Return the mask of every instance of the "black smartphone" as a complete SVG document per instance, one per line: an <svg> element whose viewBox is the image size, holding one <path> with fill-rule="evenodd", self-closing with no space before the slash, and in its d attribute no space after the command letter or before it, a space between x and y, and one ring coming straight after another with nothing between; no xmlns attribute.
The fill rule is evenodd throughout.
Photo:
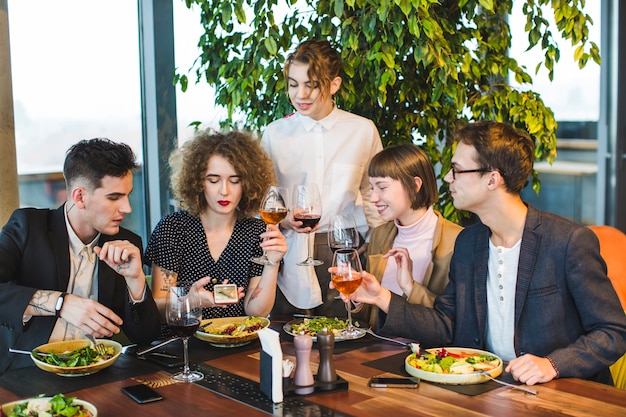
<svg viewBox="0 0 626 417"><path fill-rule="evenodd" d="M143 355L137 356L140 359L145 359L163 366L170 368L183 366L184 362L183 358L165 351L154 351Z"/></svg>
<svg viewBox="0 0 626 417"><path fill-rule="evenodd" d="M152 402L164 399L160 394L151 388L146 385L142 384L127 386L122 388L121 391L123 392L135 401L140 404Z"/></svg>
<svg viewBox="0 0 626 417"><path fill-rule="evenodd" d="M417 388L419 385L419 378L413 377L401 378L403 377L374 377L369 380L368 385L369 387L380 388L385 387L394 388Z"/></svg>

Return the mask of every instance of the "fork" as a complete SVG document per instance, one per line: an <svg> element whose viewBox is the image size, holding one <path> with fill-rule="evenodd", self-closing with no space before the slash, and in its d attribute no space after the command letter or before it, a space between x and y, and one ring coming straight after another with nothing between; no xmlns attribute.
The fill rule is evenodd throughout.
<svg viewBox="0 0 626 417"><path fill-rule="evenodd" d="M411 344L394 339L382 336L375 333L370 329L365 329L366 333L367 333L379 339L395 343L402 345L410 349L411 348Z"/></svg>
<svg viewBox="0 0 626 417"><path fill-rule="evenodd" d="M502 381L497 379L493 377L487 372L483 371L481 374L491 380L499 384L526 392L537 396L538 392L535 390L518 385L513 384Z"/></svg>
<svg viewBox="0 0 626 417"><path fill-rule="evenodd" d="M92 347L99 355L104 356L108 353L107 352L105 345L96 341L94 337L91 334L85 333L86 338L89 340L92 345Z"/></svg>

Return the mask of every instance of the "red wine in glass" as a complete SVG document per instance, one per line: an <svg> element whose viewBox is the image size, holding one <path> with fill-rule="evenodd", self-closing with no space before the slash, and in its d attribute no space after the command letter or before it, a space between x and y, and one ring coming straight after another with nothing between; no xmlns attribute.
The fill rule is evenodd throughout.
<svg viewBox="0 0 626 417"><path fill-rule="evenodd" d="M295 215L294 214L294 219L303 223L303 227L307 227L314 228L319 222L321 218L321 214L307 213L299 213Z"/></svg>
<svg viewBox="0 0 626 417"><path fill-rule="evenodd" d="M173 320L167 325L177 337L189 337L193 335L200 326L200 320L193 318L186 318L178 320Z"/></svg>

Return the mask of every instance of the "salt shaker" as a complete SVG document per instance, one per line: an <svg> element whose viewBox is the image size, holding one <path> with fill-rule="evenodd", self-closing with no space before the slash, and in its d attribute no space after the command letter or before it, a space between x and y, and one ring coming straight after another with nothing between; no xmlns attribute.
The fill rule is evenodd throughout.
<svg viewBox="0 0 626 417"><path fill-rule="evenodd" d="M314 390L314 380L312 371L310 365L310 357L313 341L310 335L301 334L294 336L294 342L296 357L296 366L293 381L294 385L298 387L293 391L297 394L303 395L312 393Z"/></svg>
<svg viewBox="0 0 626 417"><path fill-rule="evenodd" d="M334 333L325 328L317 334L317 341L319 353L319 363L317 379L320 382L328 383L337 381L337 376L334 364L333 356L334 346Z"/></svg>

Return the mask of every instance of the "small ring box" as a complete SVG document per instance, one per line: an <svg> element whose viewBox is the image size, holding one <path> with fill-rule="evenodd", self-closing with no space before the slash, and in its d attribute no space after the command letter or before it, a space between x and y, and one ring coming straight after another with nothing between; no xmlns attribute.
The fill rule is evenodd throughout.
<svg viewBox="0 0 626 417"><path fill-rule="evenodd" d="M214 300L216 304L227 304L236 303L239 301L238 296L238 290L236 284L218 284L213 286L214 292Z"/></svg>

